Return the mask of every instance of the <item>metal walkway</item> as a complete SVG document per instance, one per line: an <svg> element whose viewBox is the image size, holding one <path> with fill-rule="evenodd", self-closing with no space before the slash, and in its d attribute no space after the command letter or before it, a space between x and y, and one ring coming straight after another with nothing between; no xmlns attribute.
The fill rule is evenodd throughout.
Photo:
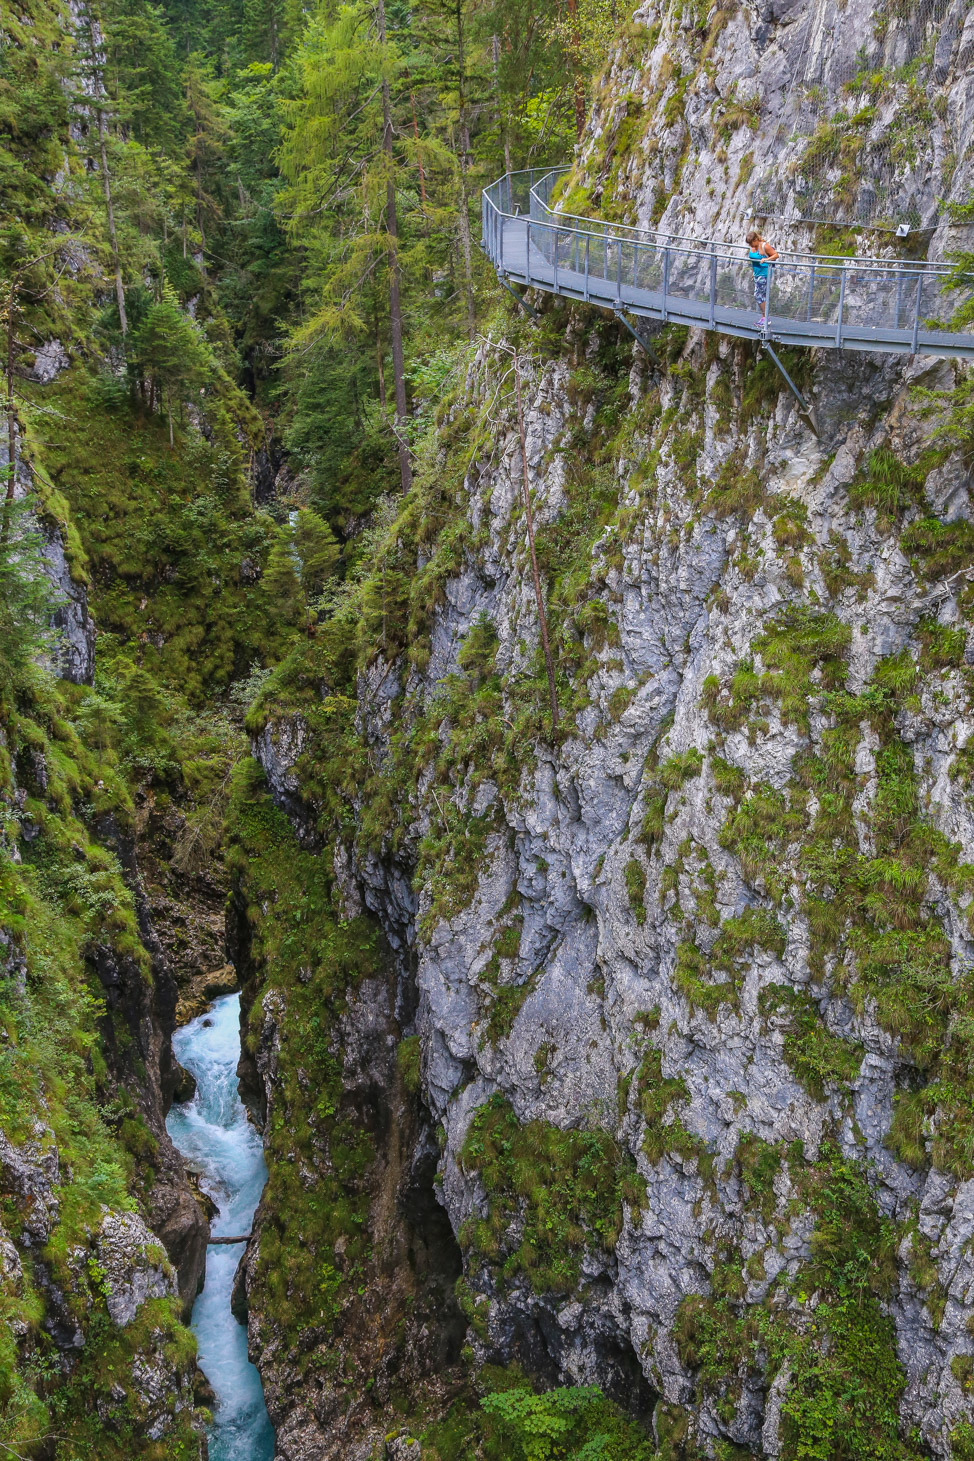
<svg viewBox="0 0 974 1461"><path fill-rule="evenodd" d="M482 192L482 245L502 278L630 315L700 327L765 343L974 358L974 334L958 332L951 324L960 307L974 297L974 279L958 285L951 266L893 259L849 258L782 252L770 279L767 320L763 322L754 300L753 275L744 244L736 247L553 212L548 200L564 170L532 170L506 175Z"/></svg>

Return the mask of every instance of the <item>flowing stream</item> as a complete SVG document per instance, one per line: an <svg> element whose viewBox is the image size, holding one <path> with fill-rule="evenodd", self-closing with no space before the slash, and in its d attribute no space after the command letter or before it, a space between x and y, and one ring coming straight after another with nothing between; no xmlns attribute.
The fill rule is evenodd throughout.
<svg viewBox="0 0 974 1461"><path fill-rule="evenodd" d="M173 1107L166 1122L173 1142L185 1158L204 1174L200 1185L219 1207L210 1229L213 1237L248 1234L267 1175L260 1138L249 1121L238 1093L236 1069L240 1053L239 995L233 994L216 999L211 1010L173 1033L175 1057L196 1077L197 1090L191 1101ZM231 1296L235 1272L244 1250L242 1244L209 1246L207 1253L205 1284L193 1307L192 1327L198 1339L200 1365L216 1395L213 1426L209 1434L209 1461L273 1461L275 1443L258 1372L247 1357L247 1332L231 1313Z"/></svg>

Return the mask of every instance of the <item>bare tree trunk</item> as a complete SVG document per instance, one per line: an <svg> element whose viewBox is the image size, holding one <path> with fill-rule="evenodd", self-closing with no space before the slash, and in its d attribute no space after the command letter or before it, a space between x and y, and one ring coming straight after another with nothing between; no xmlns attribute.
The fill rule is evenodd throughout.
<svg viewBox="0 0 974 1461"><path fill-rule="evenodd" d="M509 135L503 111L499 77L500 39L496 32L492 35L492 54L495 89L497 100L497 118L499 131L503 144L505 172L509 175L512 171Z"/></svg>
<svg viewBox="0 0 974 1461"><path fill-rule="evenodd" d="M381 90L383 114L383 147L386 157L387 174L386 223L389 242L388 249L391 347L394 381L395 417L402 490L408 493L412 484L412 468L406 431L407 415L404 363L397 210L394 171L393 136L390 88L384 75ZM385 0L377 0L377 22L380 45L384 48L386 39Z"/></svg>
<svg viewBox="0 0 974 1461"><path fill-rule="evenodd" d="M517 416L522 462L523 497L526 515L528 537L540 631L547 673L553 735L558 727L558 710L555 678L535 546L526 449L526 437L522 401L519 356L515 350L514 364Z"/></svg>
<svg viewBox="0 0 974 1461"><path fill-rule="evenodd" d="M420 147L420 142L414 98L411 90L410 98L414 136L417 146L417 159L421 200L425 212L427 201L424 172Z"/></svg>
<svg viewBox="0 0 974 1461"><path fill-rule="evenodd" d="M16 477L16 454L17 438L16 415L14 396L14 359L15 349L14 326L16 291L15 281L11 279L8 298L6 356L6 403L8 458L8 475L5 493L5 505L1 538L6 538L9 527L10 506L14 500Z"/></svg>
<svg viewBox="0 0 974 1461"><path fill-rule="evenodd" d="M198 150L197 154L195 171L196 177L197 221L201 239L201 247L205 254L206 243L203 219L203 205L202 201L203 195L201 159ZM197 123L196 135L198 140L201 134L201 129Z"/></svg>
<svg viewBox="0 0 974 1461"><path fill-rule="evenodd" d="M122 336L126 336L128 328L116 227L107 152L105 114L100 100L105 96L94 17L89 9L88 20L92 57L92 83L95 93L95 109L99 142L100 166L106 209L110 243L112 251L116 297Z"/></svg>
<svg viewBox="0 0 974 1461"><path fill-rule="evenodd" d="M583 134L586 117L585 97L580 64L580 39L578 13L578 0L568 0L569 24L571 36L571 46L576 137L579 141Z"/></svg>
<svg viewBox="0 0 974 1461"><path fill-rule="evenodd" d="M457 43L459 130L460 200L460 230L464 267L468 336L472 339L476 331L476 326L472 258L472 251L467 174L469 161L470 143L466 101L464 39L462 5L464 0L456 0L455 12Z"/></svg>

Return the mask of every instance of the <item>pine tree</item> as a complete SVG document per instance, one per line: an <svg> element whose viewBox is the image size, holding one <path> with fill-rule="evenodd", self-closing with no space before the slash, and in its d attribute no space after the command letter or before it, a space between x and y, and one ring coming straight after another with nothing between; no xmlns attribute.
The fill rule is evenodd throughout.
<svg viewBox="0 0 974 1461"><path fill-rule="evenodd" d="M282 193L281 206L289 213L291 238L307 246L310 270L318 295L317 308L293 335L292 346L301 351L322 335L334 338L373 331L378 279L384 277L392 359L395 426L402 489L408 491L411 481L404 343L403 242L400 226L400 200L413 180L413 168L398 140L401 131L393 89L404 71L401 55L387 32L383 0L374 8L362 3L343 8L334 21L322 8L315 17L298 58L302 94L285 106L286 126L281 149L281 167L291 186Z"/></svg>
<svg viewBox="0 0 974 1461"><path fill-rule="evenodd" d="M222 177L222 159L226 136L226 125L217 100L218 85L213 79L209 65L199 53L193 52L188 59L185 70L185 98L190 117L190 134L186 147L186 160L194 178L196 222L203 248L206 249L206 229L222 218L223 208L219 194Z"/></svg>
<svg viewBox="0 0 974 1461"><path fill-rule="evenodd" d="M294 545L300 564L300 581L305 594L309 601L321 596L327 581L334 575L337 568L340 552L338 542L327 523L312 509L303 509L298 512L294 533Z"/></svg>
<svg viewBox="0 0 974 1461"><path fill-rule="evenodd" d="M190 318L181 311L173 290L167 284L160 298L149 307L134 333L130 362L150 381L150 403L157 388L165 402L168 419L170 446L174 445L173 406L212 382L220 373L209 345Z"/></svg>
<svg viewBox="0 0 974 1461"><path fill-rule="evenodd" d="M285 528L272 544L262 579L262 587L271 616L278 626L289 628L298 627L304 620L307 610L305 597L295 560L295 551L290 530Z"/></svg>

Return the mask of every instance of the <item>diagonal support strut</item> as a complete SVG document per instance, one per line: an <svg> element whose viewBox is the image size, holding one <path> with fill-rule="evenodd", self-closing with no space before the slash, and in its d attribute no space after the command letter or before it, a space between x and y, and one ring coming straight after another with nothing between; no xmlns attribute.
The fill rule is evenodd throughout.
<svg viewBox="0 0 974 1461"><path fill-rule="evenodd" d="M614 308L613 313L615 317L628 331L650 360L655 362L657 358L654 350L651 344L647 343L632 325L621 310Z"/></svg>
<svg viewBox="0 0 974 1461"><path fill-rule="evenodd" d="M506 289L516 302L533 320L537 321L539 318L537 311L520 295L517 292L503 275L498 272L497 277L502 286Z"/></svg>
<svg viewBox="0 0 974 1461"><path fill-rule="evenodd" d="M759 342L761 346L769 355L797 401L800 411L805 417L815 436L819 436L818 428L813 409L805 400L792 379L778 355L766 338L762 338Z"/></svg>

